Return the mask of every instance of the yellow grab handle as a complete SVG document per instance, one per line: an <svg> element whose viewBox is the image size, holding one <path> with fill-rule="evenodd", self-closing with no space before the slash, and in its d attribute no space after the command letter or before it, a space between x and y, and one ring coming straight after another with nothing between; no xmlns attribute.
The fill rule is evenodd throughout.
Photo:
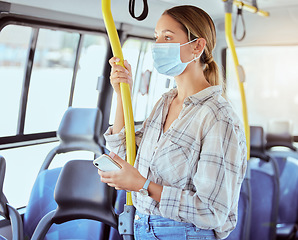
<svg viewBox="0 0 298 240"><path fill-rule="evenodd" d="M134 166L135 157L136 153L135 136L134 120L133 115L131 99L130 90L129 84L125 83L120 83L121 96L122 100L124 115L126 135L127 162ZM104 22L105 24L110 41L113 53L114 56L120 59L119 65L124 66L124 62L123 55L119 38L113 18L111 12L111 0L102 0L102 10ZM131 193L127 191L127 199L126 201L127 205L132 205Z"/></svg>
<svg viewBox="0 0 298 240"><path fill-rule="evenodd" d="M233 39L232 30L232 14L230 13L225 13L225 29L226 39L228 46L228 47L231 51L232 56L236 72L239 87L241 96L242 108L245 132L247 148L247 159L251 158L250 157L250 129L248 120L247 107L245 93L243 83L241 80L240 75L239 69L241 68L239 64L238 58L236 53L235 46Z"/></svg>
<svg viewBox="0 0 298 240"><path fill-rule="evenodd" d="M252 13L256 13L261 16L266 17L268 17L270 15L269 12L262 10L261 10L254 6L250 5L238 0L233 0L233 3L235 6L243 8L243 9ZM226 2L230 0L228 0L223 0L223 2Z"/></svg>

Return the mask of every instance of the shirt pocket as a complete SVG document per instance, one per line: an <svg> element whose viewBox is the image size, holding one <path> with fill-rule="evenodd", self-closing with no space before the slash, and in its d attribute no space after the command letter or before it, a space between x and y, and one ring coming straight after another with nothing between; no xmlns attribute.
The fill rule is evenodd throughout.
<svg viewBox="0 0 298 240"><path fill-rule="evenodd" d="M194 163L197 162L194 147L193 149L194 140L183 134L176 135L169 137L164 146L160 149L157 152L152 165L153 167L153 172L162 180L163 184L180 188L184 189L188 189L189 185L190 185L193 172Z"/></svg>

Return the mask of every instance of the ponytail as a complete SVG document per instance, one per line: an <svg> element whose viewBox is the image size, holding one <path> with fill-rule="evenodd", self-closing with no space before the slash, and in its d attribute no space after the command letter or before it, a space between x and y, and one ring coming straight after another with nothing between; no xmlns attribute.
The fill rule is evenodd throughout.
<svg viewBox="0 0 298 240"><path fill-rule="evenodd" d="M212 86L219 85L220 83L219 74L219 70L218 66L214 60L208 49L205 49L205 50L200 60L201 63L204 68L203 72L206 79L209 83Z"/></svg>
<svg viewBox="0 0 298 240"><path fill-rule="evenodd" d="M204 75L207 80L211 86L219 85L220 84L219 75L219 71L218 66L214 60L208 64L206 64L204 71Z"/></svg>

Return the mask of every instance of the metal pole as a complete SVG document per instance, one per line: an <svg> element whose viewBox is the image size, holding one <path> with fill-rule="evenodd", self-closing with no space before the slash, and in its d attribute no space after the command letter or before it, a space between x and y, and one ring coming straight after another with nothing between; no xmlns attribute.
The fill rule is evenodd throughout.
<svg viewBox="0 0 298 240"><path fill-rule="evenodd" d="M231 52L235 68L237 78L240 92L241 96L242 108L242 110L244 125L246 139L247 151L247 159L251 158L250 157L250 129L248 120L247 107L245 92L243 84L244 82L244 72L243 68L239 63L236 51L232 33L232 14L233 0L228 0L230 1L225 1L225 30L227 45Z"/></svg>
<svg viewBox="0 0 298 240"><path fill-rule="evenodd" d="M134 166L135 157L136 153L135 136L134 122L129 84L125 83L120 83L121 94L123 107L125 124L126 136L126 148L127 162ZM115 25L111 12L111 0L102 0L102 10L104 22L106 27L109 38L114 56L120 59L119 65L124 66L124 62L123 55L119 38ZM134 208L132 202L131 192L127 192L126 200L126 204L124 208L124 212L119 216L119 232L123 237L125 239L134 239L133 234ZM123 225L125 222L125 226Z"/></svg>

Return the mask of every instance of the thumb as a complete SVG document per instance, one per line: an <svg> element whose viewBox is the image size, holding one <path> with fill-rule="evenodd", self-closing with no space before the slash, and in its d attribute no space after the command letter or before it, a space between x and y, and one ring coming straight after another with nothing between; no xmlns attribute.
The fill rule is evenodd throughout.
<svg viewBox="0 0 298 240"><path fill-rule="evenodd" d="M115 161L122 166L125 165L126 161L121 158L113 152L110 152L109 156Z"/></svg>

